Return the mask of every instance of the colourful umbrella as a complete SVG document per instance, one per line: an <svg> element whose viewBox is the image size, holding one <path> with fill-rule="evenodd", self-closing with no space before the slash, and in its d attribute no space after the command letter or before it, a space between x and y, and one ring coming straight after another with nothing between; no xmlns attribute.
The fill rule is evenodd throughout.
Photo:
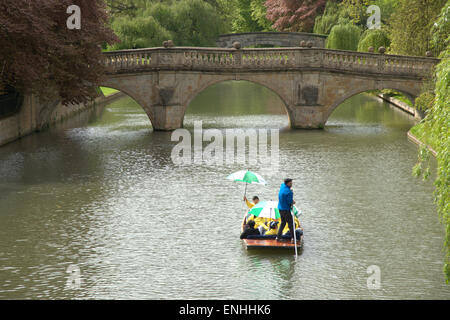
<svg viewBox="0 0 450 320"><path fill-rule="evenodd" d="M236 172L228 176L227 179L240 182L244 182L250 184L262 184L264 185L268 183L258 174L247 170L242 170L237 172Z"/></svg>
<svg viewBox="0 0 450 320"><path fill-rule="evenodd" d="M278 208L278 202L276 201L260 201L259 203L252 207L248 214L250 214L254 215L256 217L269 218L276 219L280 219L280 214ZM299 212L299 210L295 207L297 206L293 206L293 211L296 216L298 216Z"/></svg>
<svg viewBox="0 0 450 320"><path fill-rule="evenodd" d="M242 170L232 174L227 177L228 180L231 180L239 182L246 182L244 195L246 195L247 184L260 184L264 185L268 183L258 174L247 170Z"/></svg>

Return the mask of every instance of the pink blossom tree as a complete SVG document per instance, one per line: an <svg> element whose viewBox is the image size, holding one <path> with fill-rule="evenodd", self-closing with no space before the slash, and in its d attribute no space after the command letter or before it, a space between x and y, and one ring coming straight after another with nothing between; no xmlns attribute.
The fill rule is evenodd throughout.
<svg viewBox="0 0 450 320"><path fill-rule="evenodd" d="M308 32L312 31L314 25L315 17L323 12L326 4L327 0L266 0L265 4L267 8L267 18L273 22L273 28L279 31L286 31L297 32L301 31Z"/></svg>

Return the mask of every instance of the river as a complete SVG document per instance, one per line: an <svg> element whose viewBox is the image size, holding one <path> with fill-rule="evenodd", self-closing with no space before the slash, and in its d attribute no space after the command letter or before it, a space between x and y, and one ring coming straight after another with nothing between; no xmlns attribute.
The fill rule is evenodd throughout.
<svg viewBox="0 0 450 320"><path fill-rule="evenodd" d="M133 100L125 97L105 107L101 115L79 124L61 127L29 136L0 148L0 299L7 299L315 299L450 299L450 287L446 285L442 271L444 228L440 223L433 202L433 184L413 177L411 171L417 159L417 147L406 139L406 132L415 123L411 117L367 95L357 95L336 108L324 130L288 130L288 116L280 99L266 88L245 82L226 82L211 87L200 94L189 106L184 126L192 132L195 121L202 120L204 128L280 128L279 149L279 172L260 171L268 182L267 186L248 186L249 197L256 194L262 199L276 199L281 179L288 176L294 178L294 193L305 231L304 247L297 259L292 253L245 251L239 238L239 227L244 211L242 200L244 186L224 179L229 173L242 169L240 165L200 165L181 166L173 164L170 155L175 142L171 142L171 133L151 131L147 117ZM368 269L377 271L379 289L368 289ZM67 272L69 267L80 272L76 280Z"/></svg>

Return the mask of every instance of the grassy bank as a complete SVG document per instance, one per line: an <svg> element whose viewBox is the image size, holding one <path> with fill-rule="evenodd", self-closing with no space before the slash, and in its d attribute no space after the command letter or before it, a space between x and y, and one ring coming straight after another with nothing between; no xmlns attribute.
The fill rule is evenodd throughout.
<svg viewBox="0 0 450 320"><path fill-rule="evenodd" d="M426 123L422 122L421 122L416 125L410 129L409 133L411 134L418 140L432 149L435 150L437 149L438 142L435 137L428 134L424 127Z"/></svg>
<svg viewBox="0 0 450 320"><path fill-rule="evenodd" d="M100 89L104 95L105 96L109 96L118 92L119 92L118 90L110 88L104 87L100 87Z"/></svg>
<svg viewBox="0 0 450 320"><path fill-rule="evenodd" d="M378 91L377 90L377 94L384 94L390 97L398 100L412 107L413 106L411 102L406 96L399 92L394 90L387 89Z"/></svg>

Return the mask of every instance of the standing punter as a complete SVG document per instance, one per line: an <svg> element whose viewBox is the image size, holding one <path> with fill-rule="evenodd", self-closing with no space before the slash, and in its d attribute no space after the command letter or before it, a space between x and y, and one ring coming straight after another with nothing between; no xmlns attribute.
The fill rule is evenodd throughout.
<svg viewBox="0 0 450 320"><path fill-rule="evenodd" d="M295 202L293 199L293 193L291 189L292 187L292 179L287 178L281 185L279 192L278 199L279 197L278 207L281 218L281 223L278 231L277 240L281 240L282 233L284 228L287 222L290 232L290 234L295 235L295 232L291 215L291 211L292 207ZM291 242L294 239L292 235Z"/></svg>

